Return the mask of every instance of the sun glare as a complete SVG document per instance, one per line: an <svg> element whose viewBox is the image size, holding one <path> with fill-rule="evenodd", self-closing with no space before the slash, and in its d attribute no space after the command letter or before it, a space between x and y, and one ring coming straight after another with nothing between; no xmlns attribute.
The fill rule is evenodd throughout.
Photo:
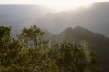
<svg viewBox="0 0 109 72"><path fill-rule="evenodd" d="M109 1L109 0L0 0L0 4L30 4L43 5L49 9L56 11L59 11L57 12L61 11L74 10L78 8L79 7L87 7L91 5L92 3L97 2L104 2Z"/></svg>
<svg viewBox="0 0 109 72"><path fill-rule="evenodd" d="M91 1L83 0L84 1L78 0L61 0L57 1L58 0L51 2L46 2L48 1L44 2L43 6L44 4L45 6L46 7L53 10L60 11L73 10L77 9L79 7L87 7L93 3Z"/></svg>
<svg viewBox="0 0 109 72"><path fill-rule="evenodd" d="M95 2L104 2L109 1L109 0L0 0L0 4L30 4L43 5L47 8L52 10L55 11L59 11L57 12L61 11L74 10L78 8L79 7L88 7L92 5L90 4L93 4Z"/></svg>

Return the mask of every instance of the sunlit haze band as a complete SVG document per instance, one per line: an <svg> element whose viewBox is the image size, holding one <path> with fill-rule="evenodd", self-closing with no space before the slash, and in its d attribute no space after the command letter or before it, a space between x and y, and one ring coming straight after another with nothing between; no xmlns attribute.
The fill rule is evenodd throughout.
<svg viewBox="0 0 109 72"><path fill-rule="evenodd" d="M48 8L51 9L55 10L56 11L60 11L73 10L77 9L79 7L88 7L92 5L90 4L93 4L95 2L104 2L109 1L109 0L0 0L0 4L30 4L43 5Z"/></svg>

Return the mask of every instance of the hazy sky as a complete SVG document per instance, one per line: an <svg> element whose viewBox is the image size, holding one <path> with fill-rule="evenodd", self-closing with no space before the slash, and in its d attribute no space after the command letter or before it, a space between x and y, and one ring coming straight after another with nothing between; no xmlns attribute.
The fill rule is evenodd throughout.
<svg viewBox="0 0 109 72"><path fill-rule="evenodd" d="M52 9L56 10L57 11L64 11L72 9L77 9L77 8L82 6L85 7L90 6L92 3L97 2L105 2L109 1L109 0L0 0L0 4L33 4L40 5L44 5L49 8Z"/></svg>
<svg viewBox="0 0 109 72"><path fill-rule="evenodd" d="M47 4L52 5L54 4L55 5L63 4L72 3L72 2L75 3L73 2L78 3L86 3L99 2L104 2L109 1L109 0L0 0L0 4L34 4L45 5L49 5Z"/></svg>
<svg viewBox="0 0 109 72"><path fill-rule="evenodd" d="M62 3L60 4L66 3L75 2L84 3L82 2L86 3L97 2L102 2L109 1L109 0L0 0L0 4L39 4L44 5L53 4L57 4L55 3L59 4Z"/></svg>

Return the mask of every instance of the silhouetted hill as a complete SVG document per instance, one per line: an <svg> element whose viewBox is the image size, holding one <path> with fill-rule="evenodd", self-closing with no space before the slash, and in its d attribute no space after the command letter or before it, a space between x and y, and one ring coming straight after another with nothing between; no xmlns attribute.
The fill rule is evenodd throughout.
<svg viewBox="0 0 109 72"><path fill-rule="evenodd" d="M98 64L103 68L104 72L109 72L109 48L109 38L106 37L109 37L109 2L102 2L100 3L94 3L90 8L77 11L67 12L54 13L54 14L48 12L46 9L41 6L33 5L0 5L0 25L11 26L12 26L12 35L14 38L16 34L20 33L23 28L26 27L31 27L29 26L35 24L39 27L46 30L44 30L46 33L44 37L45 39L49 39L51 40L51 44L55 44L58 41L64 41L62 40L70 41L81 42L79 41L90 40L91 42L91 49L96 51L97 52L97 56ZM56 35L51 35L54 34ZM46 14L47 13L49 14ZM85 28L87 29L84 29ZM104 35L101 35L102 34Z"/></svg>
<svg viewBox="0 0 109 72"><path fill-rule="evenodd" d="M47 29L50 33L55 34L59 34L65 29L68 27L72 27L75 28L77 26L81 26L90 30L90 31L102 34L108 37L109 37L109 13L108 15L109 11L109 2L102 2L98 3L94 3L91 7L87 9L83 8L79 10L71 11L67 12L53 13L51 12L43 6L35 5L0 5L0 11L1 9L0 16L0 25L11 26L14 28L13 31L14 32L17 28L17 31L20 30L25 27L30 27L30 25L34 25L35 24L39 27L43 29Z"/></svg>
<svg viewBox="0 0 109 72"><path fill-rule="evenodd" d="M61 13L50 14L50 13L42 17L41 17L35 21L36 25L37 23L39 27L46 29L50 32L54 34L60 34L64 29L68 27L72 27L75 28L77 26L81 26L90 30L90 31L102 34L108 37L109 37L109 13L108 15L109 11L109 2L102 2L98 3L94 3L90 8L76 11L75 9L75 11L67 12L59 12Z"/></svg>
<svg viewBox="0 0 109 72"><path fill-rule="evenodd" d="M84 28L80 26L75 27L74 29L70 27L66 28L62 33L61 31L61 34L54 35L51 37L50 38L46 35L47 36L49 40L53 40L51 41L51 45L56 43L57 41L61 42L59 41L68 41L75 42L88 41L89 40L91 44L91 48L90 46L91 49L96 51L97 55L97 61L99 65L102 69L104 72L109 71L109 55L108 57L109 53L109 38L106 37L106 36L96 33L94 33L90 31L89 30Z"/></svg>

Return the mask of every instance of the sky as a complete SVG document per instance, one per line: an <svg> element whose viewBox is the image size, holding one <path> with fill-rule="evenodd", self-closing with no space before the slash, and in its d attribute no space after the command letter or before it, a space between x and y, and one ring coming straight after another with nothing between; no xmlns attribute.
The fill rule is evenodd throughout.
<svg viewBox="0 0 109 72"><path fill-rule="evenodd" d="M58 11L64 11L73 9L77 9L79 7L87 7L94 3L95 2L105 2L109 1L109 0L0 0L0 4L30 4L43 5L48 8L51 9Z"/></svg>
<svg viewBox="0 0 109 72"><path fill-rule="evenodd" d="M48 5L57 4L61 4L59 3L63 4L73 2L75 2L84 3L82 2L87 3L98 2L102 2L109 1L109 0L0 0L0 4L35 4L42 5L46 5L50 4Z"/></svg>

